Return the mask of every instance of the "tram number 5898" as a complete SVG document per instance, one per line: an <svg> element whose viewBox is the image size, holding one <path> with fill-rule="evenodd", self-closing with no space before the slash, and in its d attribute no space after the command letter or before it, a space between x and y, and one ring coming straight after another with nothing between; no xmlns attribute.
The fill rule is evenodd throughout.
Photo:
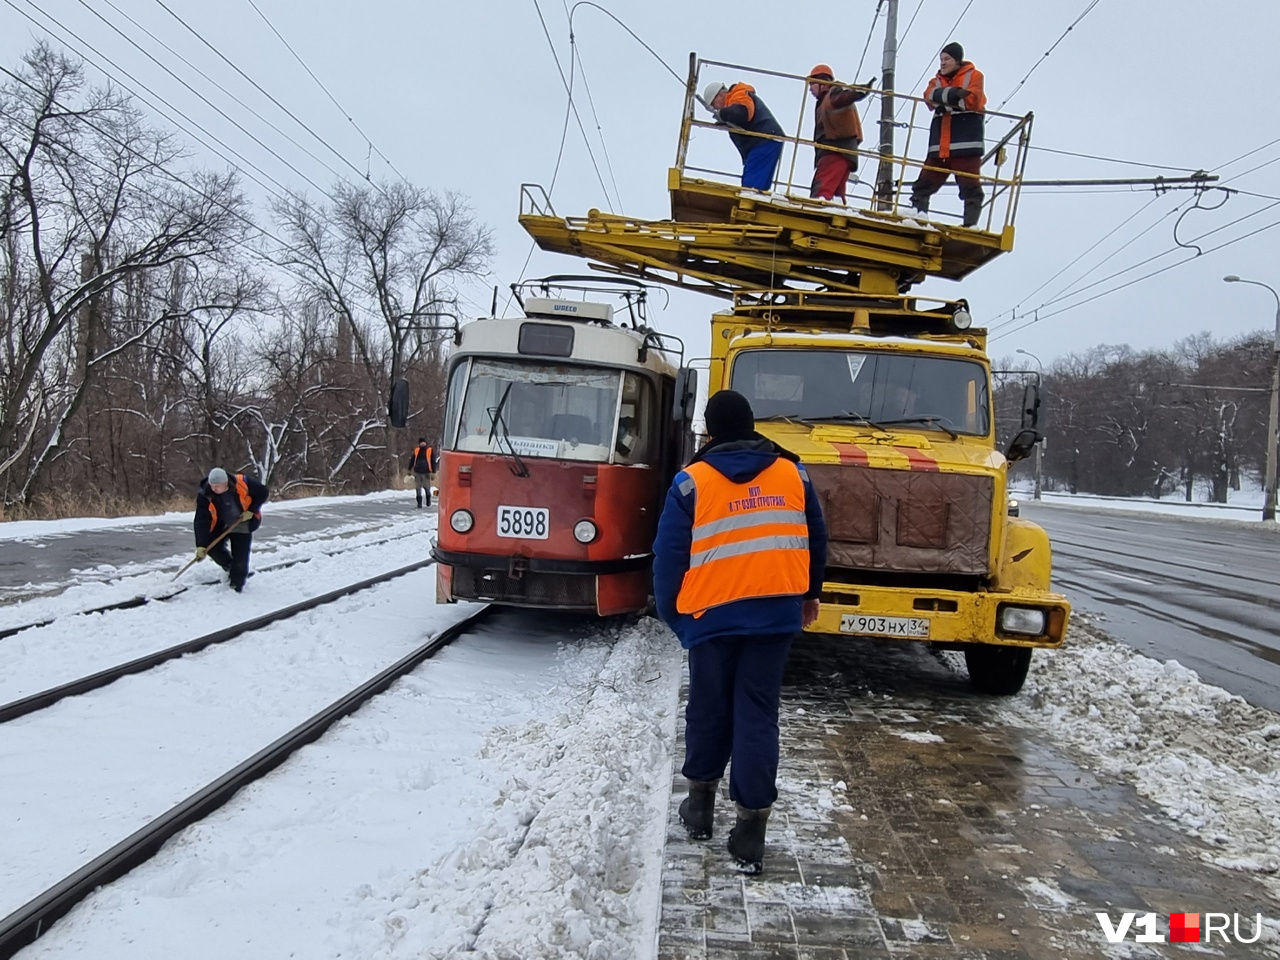
<svg viewBox="0 0 1280 960"><path fill-rule="evenodd" d="M549 539L549 509L540 508L499 505L497 516L497 535L506 538L533 539Z"/></svg>

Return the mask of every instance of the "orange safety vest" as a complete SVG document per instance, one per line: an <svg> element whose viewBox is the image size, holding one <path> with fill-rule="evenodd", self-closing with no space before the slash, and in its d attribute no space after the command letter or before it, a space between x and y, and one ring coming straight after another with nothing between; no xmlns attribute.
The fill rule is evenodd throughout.
<svg viewBox="0 0 1280 960"><path fill-rule="evenodd" d="M933 106L931 98L934 91L941 88L958 87L966 91L965 98L958 107L944 109L941 114L935 115L931 124L928 156L944 159L953 156L982 155L985 148L983 113L987 102L984 75L969 61L964 61L954 74L948 76L938 73L927 86L922 97Z"/></svg>
<svg viewBox="0 0 1280 960"><path fill-rule="evenodd" d="M809 587L809 546L803 468L781 457L747 483L734 483L706 462L693 463L684 470L694 485L694 512L689 566L676 599L677 612L699 617L710 608L740 600L761 597L803 595Z"/></svg>
<svg viewBox="0 0 1280 960"><path fill-rule="evenodd" d="M249 509L252 501L244 475L236 474L232 480L243 511ZM210 532L217 528L217 512L211 500L207 505L210 516ZM255 513L256 518L261 516L260 511Z"/></svg>

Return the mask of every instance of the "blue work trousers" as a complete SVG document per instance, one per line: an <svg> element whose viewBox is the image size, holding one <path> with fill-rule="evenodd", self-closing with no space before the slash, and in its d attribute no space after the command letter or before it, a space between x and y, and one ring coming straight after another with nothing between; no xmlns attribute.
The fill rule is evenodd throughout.
<svg viewBox="0 0 1280 960"><path fill-rule="evenodd" d="M776 778L779 760L779 704L783 672L794 635L716 637L697 644L689 650L690 687L686 715L686 756L682 772L687 779L708 781L721 778L731 758L730 798L752 810L771 806L777 798Z"/></svg>
<svg viewBox="0 0 1280 960"><path fill-rule="evenodd" d="M782 142L773 140L762 140L743 157L742 186L767 192L771 191L774 177L782 151Z"/></svg>

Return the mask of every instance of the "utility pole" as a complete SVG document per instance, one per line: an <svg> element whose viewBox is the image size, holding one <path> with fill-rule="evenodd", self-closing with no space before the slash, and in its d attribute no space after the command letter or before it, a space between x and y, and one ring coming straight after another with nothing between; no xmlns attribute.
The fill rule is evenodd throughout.
<svg viewBox="0 0 1280 960"><path fill-rule="evenodd" d="M1262 520L1275 522L1276 517L1277 493L1277 437L1280 432L1280 294L1271 286L1261 282L1245 279L1235 275L1229 275L1223 278L1225 282L1239 282L1264 287L1271 292L1277 303L1273 341L1273 355L1267 440Z"/></svg>
<svg viewBox="0 0 1280 960"><path fill-rule="evenodd" d="M887 8L884 46L881 73L881 109L879 154L880 158L877 176L875 209L886 210L891 209L893 196L893 183L892 160L894 149L894 96L897 44L896 34L897 28L898 0L887 0Z"/></svg>

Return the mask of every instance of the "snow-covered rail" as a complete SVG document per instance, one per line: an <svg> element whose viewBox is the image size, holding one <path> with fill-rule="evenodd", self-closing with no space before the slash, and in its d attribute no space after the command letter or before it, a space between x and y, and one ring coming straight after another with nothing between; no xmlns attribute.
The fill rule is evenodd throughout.
<svg viewBox="0 0 1280 960"><path fill-rule="evenodd" d="M96 888L117 879L154 855L167 840L224 805L237 791L274 770L300 748L320 738L336 722L351 713L486 618L492 610L488 605L431 637L425 643L253 755L4 918L0 923L0 958L7 958L37 939L55 921ZM404 568L393 575L405 574L411 568Z"/></svg>
<svg viewBox="0 0 1280 960"><path fill-rule="evenodd" d="M424 559L276 610L167 648L21 698L0 706L0 724L46 708L65 698L101 688L125 676L145 671L173 659L231 639L351 595L433 564L434 560Z"/></svg>

